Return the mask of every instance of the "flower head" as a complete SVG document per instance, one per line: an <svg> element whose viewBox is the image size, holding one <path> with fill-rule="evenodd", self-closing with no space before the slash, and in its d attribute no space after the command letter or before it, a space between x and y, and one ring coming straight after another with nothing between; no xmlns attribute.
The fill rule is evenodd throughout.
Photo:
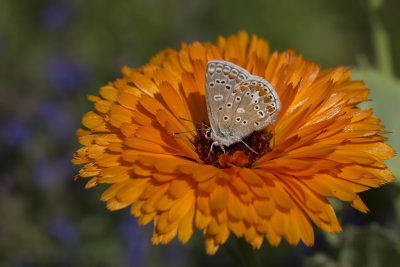
<svg viewBox="0 0 400 267"><path fill-rule="evenodd" d="M227 38L219 37L216 44L195 42L189 45L183 44L178 51L170 49L164 50L151 59L149 63L137 69L122 68L123 77L100 88L99 95L88 97L94 104L95 110L84 115L82 122L84 127L77 132L82 148L77 151L73 160L75 164L85 164L76 178L94 177L86 183L88 188L104 183L111 184L101 197L111 211L130 206L132 215L138 218L138 224L154 223L153 244L167 243L177 235L181 242L186 243L195 229L204 230L206 252L213 255L232 233L243 238L255 248L259 248L265 237L271 245L278 245L282 237L295 246L300 240L308 246L314 243L312 223L328 232L339 232L341 228L327 197L334 197L346 202L363 213L369 211L357 193L393 180L393 176L382 161L395 154L380 134L385 133L370 109L360 109L355 106L367 99L368 91L362 82L349 80L351 71L341 66L333 69L321 70L319 65L305 60L292 50L271 53L267 42L253 35L250 39L245 31ZM244 140L252 150L240 142L227 147L225 153L217 146L210 152L212 141L204 136L204 129L176 135L172 133L190 131L199 126L191 121L209 123L205 99L204 75L207 62L216 59L231 62L270 82L277 92L282 106L275 122L264 129L253 133Z"/></svg>

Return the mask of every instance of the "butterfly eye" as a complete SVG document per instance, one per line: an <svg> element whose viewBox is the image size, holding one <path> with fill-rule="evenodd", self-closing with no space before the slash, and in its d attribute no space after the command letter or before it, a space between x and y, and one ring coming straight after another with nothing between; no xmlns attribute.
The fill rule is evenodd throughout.
<svg viewBox="0 0 400 267"><path fill-rule="evenodd" d="M241 101L241 97L237 96L235 100L236 102L240 102Z"/></svg>
<svg viewBox="0 0 400 267"><path fill-rule="evenodd" d="M249 90L246 94L246 96L249 96L250 94Z"/></svg>
<svg viewBox="0 0 400 267"><path fill-rule="evenodd" d="M220 84L225 84L226 81L224 80L219 81L222 83Z"/></svg>
<svg viewBox="0 0 400 267"><path fill-rule="evenodd" d="M233 107L232 106L232 103L229 102L229 104L228 102L226 106L229 108Z"/></svg>
<svg viewBox="0 0 400 267"><path fill-rule="evenodd" d="M241 118L239 117L237 117L236 120L238 122L240 122Z"/></svg>
<svg viewBox="0 0 400 267"><path fill-rule="evenodd" d="M221 82L219 81L221 80L217 79L214 81L218 84Z"/></svg>
<svg viewBox="0 0 400 267"><path fill-rule="evenodd" d="M214 82L210 82L209 86L210 84L210 87L214 87L215 83L214 85Z"/></svg>
<svg viewBox="0 0 400 267"><path fill-rule="evenodd" d="M247 123L247 120L243 120L242 123L244 125L248 124Z"/></svg>
<svg viewBox="0 0 400 267"><path fill-rule="evenodd" d="M260 122L255 122L255 126L259 126L260 124Z"/></svg>
<svg viewBox="0 0 400 267"><path fill-rule="evenodd" d="M259 105L257 105L253 108L256 110L260 109L259 108Z"/></svg>
<svg viewBox="0 0 400 267"><path fill-rule="evenodd" d="M223 117L224 121L226 121L230 118L227 116L225 116Z"/></svg>
<svg viewBox="0 0 400 267"><path fill-rule="evenodd" d="M251 84L255 86L257 84L256 81L252 81Z"/></svg>
<svg viewBox="0 0 400 267"><path fill-rule="evenodd" d="M222 111L223 107L221 106L217 109L220 111Z"/></svg>
<svg viewBox="0 0 400 267"><path fill-rule="evenodd" d="M265 115L263 111L258 111L258 115L259 114L262 119Z"/></svg>
<svg viewBox="0 0 400 267"><path fill-rule="evenodd" d="M228 84L224 87L228 90L229 90L233 87L232 86Z"/></svg>

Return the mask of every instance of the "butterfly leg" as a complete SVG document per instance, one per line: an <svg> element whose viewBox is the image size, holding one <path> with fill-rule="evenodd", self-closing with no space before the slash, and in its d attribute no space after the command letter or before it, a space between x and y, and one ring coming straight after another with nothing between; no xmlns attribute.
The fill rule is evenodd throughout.
<svg viewBox="0 0 400 267"><path fill-rule="evenodd" d="M211 145L208 155L208 159L209 158L211 153L214 146L219 146L219 142L218 141L214 141Z"/></svg>
<svg viewBox="0 0 400 267"><path fill-rule="evenodd" d="M224 154L225 154L225 150L223 145L221 143L220 146Z"/></svg>

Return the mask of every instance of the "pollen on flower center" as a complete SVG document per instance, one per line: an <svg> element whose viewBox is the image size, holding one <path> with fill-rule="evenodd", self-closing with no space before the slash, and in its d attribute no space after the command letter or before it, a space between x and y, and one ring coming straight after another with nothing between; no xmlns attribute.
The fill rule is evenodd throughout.
<svg viewBox="0 0 400 267"><path fill-rule="evenodd" d="M265 154L271 151L270 145L270 141L273 135L262 130L254 132L242 140L257 153L255 153L249 149L246 145L241 142L238 142L224 148L225 152L222 150L220 146L213 146L212 150L210 153L211 146L214 141L203 134L202 131L199 131L193 142L197 153L203 162L220 168L226 168L233 164L238 166L249 167L259 158Z"/></svg>

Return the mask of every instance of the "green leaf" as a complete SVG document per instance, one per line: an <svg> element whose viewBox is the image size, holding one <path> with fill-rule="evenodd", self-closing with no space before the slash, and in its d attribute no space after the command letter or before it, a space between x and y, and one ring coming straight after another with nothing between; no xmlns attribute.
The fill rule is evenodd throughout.
<svg viewBox="0 0 400 267"><path fill-rule="evenodd" d="M391 266L397 266L400 261L400 243L398 234L394 232L390 232L386 229L381 228L377 224L373 224L366 227L360 228L351 226L346 228L344 231L345 235L342 247L339 253L338 262L338 266L364 266L368 267Z"/></svg>
<svg viewBox="0 0 400 267"><path fill-rule="evenodd" d="M370 93L369 97L372 101L367 102L360 105L361 108L373 108L374 115L380 118L386 130L392 132L386 136L388 137L388 144L392 146L397 152L400 151L400 124L399 120L400 110L400 80L384 74L373 68L364 67L362 68L354 69L352 76L351 76L353 80L363 80L368 88L370 89ZM386 161L389 168L397 177L400 172L400 158L397 153L396 156Z"/></svg>

